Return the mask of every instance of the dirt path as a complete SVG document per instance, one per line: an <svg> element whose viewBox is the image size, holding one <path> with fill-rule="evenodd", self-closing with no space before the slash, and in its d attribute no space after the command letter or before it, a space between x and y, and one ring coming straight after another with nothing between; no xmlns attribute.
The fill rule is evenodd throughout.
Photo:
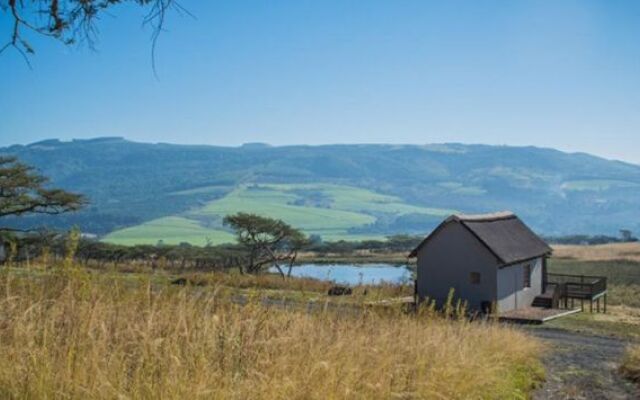
<svg viewBox="0 0 640 400"><path fill-rule="evenodd" d="M547 380L543 386L534 393L533 400L553 399L598 400L640 399L640 389L623 378L617 372L620 361L628 342L619 338L595 336L550 328L525 328L532 334L551 344L553 349L543 358L547 372Z"/></svg>

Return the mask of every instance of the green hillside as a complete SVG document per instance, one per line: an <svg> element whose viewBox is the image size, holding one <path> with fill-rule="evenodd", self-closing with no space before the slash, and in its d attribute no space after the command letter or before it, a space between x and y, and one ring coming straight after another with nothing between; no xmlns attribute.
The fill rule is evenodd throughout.
<svg viewBox="0 0 640 400"><path fill-rule="evenodd" d="M357 229L373 224L383 215L397 216L407 214L418 214L439 219L454 212L453 210L412 206L393 196L384 195L353 187L327 184L253 184L240 186L221 198L210 202L203 206L186 211L179 216L158 218L135 226L116 231L106 236L104 240L119 244L155 244L161 241L167 244L178 244L182 242L189 242L193 244L218 244L232 241L233 237L222 225L223 216L241 211L279 218L303 230L308 234L318 235L324 240L358 240L383 238L384 234L358 233ZM211 188L206 187L174 193L176 196L210 192Z"/></svg>
<svg viewBox="0 0 640 400"><path fill-rule="evenodd" d="M581 153L566 153L546 148L450 144L422 145L395 145L251 146L231 147L138 143L119 138L99 138L64 142L54 139L31 144L0 148L0 154L13 155L41 170L56 186L86 194L91 204L79 213L51 217L43 216L7 219L2 223L18 228L49 227L65 229L77 224L82 230L120 243L189 241L196 243L225 241L232 239L220 224L224 215L241 210L279 217L325 239L380 237L401 233L422 234L432 229L451 210L474 213L508 210L515 212L539 233L550 235L583 234L617 234L619 229L640 230L640 166L601 158Z"/></svg>
<svg viewBox="0 0 640 400"><path fill-rule="evenodd" d="M195 221L180 216L159 218L136 226L118 230L106 236L103 240L112 243L125 245L148 244L155 245L161 242L167 244L179 244L185 242L195 245L205 246L209 241L213 244L217 244L233 242L233 234L219 229L206 228Z"/></svg>

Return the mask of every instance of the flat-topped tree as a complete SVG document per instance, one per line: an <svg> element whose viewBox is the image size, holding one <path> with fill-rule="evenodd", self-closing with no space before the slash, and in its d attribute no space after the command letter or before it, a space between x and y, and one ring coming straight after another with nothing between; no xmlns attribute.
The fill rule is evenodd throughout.
<svg viewBox="0 0 640 400"><path fill-rule="evenodd" d="M260 271L265 267L271 265L275 266L284 279L285 274L280 264L285 263L289 266L286 276L290 276L298 251L307 244L307 238L301 231L280 220L248 213L239 212L235 214L226 216L223 221L225 225L230 227L235 231L238 242L247 250L248 262L244 271L241 267L241 272L256 273Z"/></svg>
<svg viewBox="0 0 640 400"><path fill-rule="evenodd" d="M78 210L86 203L85 198L81 195L54 188L46 188L48 178L40 174L32 167L20 162L14 157L0 156L0 218L11 216L19 216L31 214L46 214L53 215ZM0 227L0 231L9 231L13 229Z"/></svg>

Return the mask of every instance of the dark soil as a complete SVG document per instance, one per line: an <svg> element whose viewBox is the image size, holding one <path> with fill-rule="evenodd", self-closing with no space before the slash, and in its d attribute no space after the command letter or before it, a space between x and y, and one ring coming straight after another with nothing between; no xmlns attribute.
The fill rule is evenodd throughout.
<svg viewBox="0 0 640 400"><path fill-rule="evenodd" d="M640 388L622 377L618 371L624 351L629 342L623 339L612 337L596 336L550 328L530 328L530 333L551 344L551 350L542 358L546 368L546 382L533 395L533 400L552 399L599 400L640 399Z"/></svg>

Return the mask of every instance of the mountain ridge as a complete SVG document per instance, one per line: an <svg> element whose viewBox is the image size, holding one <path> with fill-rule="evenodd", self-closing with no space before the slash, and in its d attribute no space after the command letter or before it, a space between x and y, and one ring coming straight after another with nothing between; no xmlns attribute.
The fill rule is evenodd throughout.
<svg viewBox="0 0 640 400"><path fill-rule="evenodd" d="M25 145L14 145L0 148L0 153L16 156L51 177L52 184L86 194L92 203L84 212L55 219L40 217L12 221L13 224L28 225L45 223L60 227L73 223L88 231L105 234L166 217L182 217L215 201L221 201L241 185L302 185L310 183L345 186L353 189L350 194L333 190L321 185L317 191L288 187L278 189L269 195L308 207L320 198L323 208L336 202L346 204L344 196L393 196L408 207L454 210L473 213L509 209L519 214L539 232L544 234L603 233L611 234L622 228L640 230L640 208L634 199L640 198L640 165L608 159L581 152L571 153L544 147L449 143L429 144L353 144L272 146L264 143L249 143L238 147L135 142L116 136L64 141L49 139ZM364 201L362 210L357 210L357 202L350 205L350 211L361 211L376 221L365 226L354 226L345 234L390 234L403 232L424 234L435 223L429 214L397 214L383 208L374 209ZM201 215L197 222L201 226L214 226L220 215L208 221ZM181 191L194 192L183 197L170 194ZM277 203L291 211L295 205ZM197 191L208 187L217 187L212 191ZM418 229L424 219L424 229Z"/></svg>

